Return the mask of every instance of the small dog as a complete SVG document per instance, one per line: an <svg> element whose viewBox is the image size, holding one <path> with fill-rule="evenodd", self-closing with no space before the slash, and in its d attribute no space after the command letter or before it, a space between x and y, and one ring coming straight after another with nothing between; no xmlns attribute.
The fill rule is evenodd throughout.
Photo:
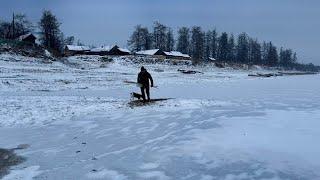
<svg viewBox="0 0 320 180"><path fill-rule="evenodd" d="M140 94L134 92L132 93L131 94L132 99L136 98L140 100L141 99L143 99L143 96Z"/></svg>

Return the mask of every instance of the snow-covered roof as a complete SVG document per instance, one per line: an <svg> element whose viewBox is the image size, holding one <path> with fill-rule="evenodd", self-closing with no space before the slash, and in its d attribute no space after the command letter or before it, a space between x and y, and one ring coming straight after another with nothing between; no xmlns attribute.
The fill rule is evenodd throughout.
<svg viewBox="0 0 320 180"><path fill-rule="evenodd" d="M68 50L75 51L86 51L90 50L90 47L86 46L78 46L72 45L68 45L66 46Z"/></svg>
<svg viewBox="0 0 320 180"><path fill-rule="evenodd" d="M216 61L216 59L212 57L209 57L209 60L212 61Z"/></svg>
<svg viewBox="0 0 320 180"><path fill-rule="evenodd" d="M172 51L170 52L163 52L167 55L170 56L181 57L190 58L190 56L186 54L181 53L181 52L176 51Z"/></svg>
<svg viewBox="0 0 320 180"><path fill-rule="evenodd" d="M93 52L107 52L111 50L115 45L110 45L106 46L103 46L91 49L90 51Z"/></svg>
<svg viewBox="0 0 320 180"><path fill-rule="evenodd" d="M127 49L123 48L118 48L120 51L128 53L131 53L131 51Z"/></svg>
<svg viewBox="0 0 320 180"><path fill-rule="evenodd" d="M27 33L27 34L19 36L17 39L21 41L30 36L32 36L36 38L32 33Z"/></svg>
<svg viewBox="0 0 320 180"><path fill-rule="evenodd" d="M158 49L150 49L152 50L148 50L140 51L136 52L136 54L141 55L154 55L160 50Z"/></svg>

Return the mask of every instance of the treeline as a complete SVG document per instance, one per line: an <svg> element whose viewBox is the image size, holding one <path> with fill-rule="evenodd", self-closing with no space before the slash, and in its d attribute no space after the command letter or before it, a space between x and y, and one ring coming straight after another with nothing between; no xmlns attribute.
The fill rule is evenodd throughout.
<svg viewBox="0 0 320 180"><path fill-rule="evenodd" d="M152 49L160 49L166 51L176 50L191 56L196 63L205 62L214 59L218 61L256 65L276 66L287 67L298 67L297 53L290 49L278 48L271 42L259 42L258 39L250 37L245 33L241 33L236 38L233 34L229 34L225 32L219 34L215 29L204 32L200 26L188 27L182 27L178 29L176 38L174 35L172 29L158 22L155 22L151 31L146 27L139 25L136 26L134 31L128 41L128 45L131 50L135 52L138 51Z"/></svg>
<svg viewBox="0 0 320 180"><path fill-rule="evenodd" d="M63 51L63 47L67 44L74 44L74 36L66 37L60 29L61 24L56 17L51 11L45 10L42 15L39 21L36 25L29 21L25 14L13 14L11 21L5 21L0 19L0 38L5 39L9 39L14 40L18 38L19 36L24 35L28 33L34 33L39 34L39 39L42 46L48 49L50 49L60 53Z"/></svg>

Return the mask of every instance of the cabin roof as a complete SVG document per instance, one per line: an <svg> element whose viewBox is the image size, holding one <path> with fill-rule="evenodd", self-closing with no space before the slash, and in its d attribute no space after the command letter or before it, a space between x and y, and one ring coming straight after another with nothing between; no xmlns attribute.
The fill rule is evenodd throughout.
<svg viewBox="0 0 320 180"><path fill-rule="evenodd" d="M22 35L18 37L18 40L23 40L29 37L30 36L31 36L36 39L36 36L31 33L27 33L27 34Z"/></svg>
<svg viewBox="0 0 320 180"><path fill-rule="evenodd" d="M93 52L106 52L110 51L114 46L115 48L115 45L110 45L106 46L103 46L91 49L90 51Z"/></svg>
<svg viewBox="0 0 320 180"><path fill-rule="evenodd" d="M66 46L68 50L75 51L86 51L90 50L90 47L86 46L80 46L72 45L68 45Z"/></svg>
<svg viewBox="0 0 320 180"><path fill-rule="evenodd" d="M136 52L136 54L141 55L154 55L160 50L158 49L150 49L152 50L148 50L140 51Z"/></svg>
<svg viewBox="0 0 320 180"><path fill-rule="evenodd" d="M127 49L123 48L118 48L120 51L128 53L131 53L131 51Z"/></svg>
<svg viewBox="0 0 320 180"><path fill-rule="evenodd" d="M184 54L178 51L172 51L168 52L163 52L167 55L170 56L181 57L190 58L190 56L186 54Z"/></svg>

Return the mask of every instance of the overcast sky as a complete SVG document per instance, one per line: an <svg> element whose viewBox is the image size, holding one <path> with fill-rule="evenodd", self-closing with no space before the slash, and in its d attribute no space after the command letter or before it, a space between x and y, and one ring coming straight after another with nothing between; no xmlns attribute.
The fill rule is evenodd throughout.
<svg viewBox="0 0 320 180"><path fill-rule="evenodd" d="M127 40L135 25L140 24L151 27L154 21L158 21L171 27L175 30L179 27L197 25L201 26L206 30L215 28L220 32L224 31L236 34L243 32L247 32L250 36L258 38L260 40L273 41L275 45L291 48L298 52L299 58L305 62L312 62L320 65L320 34L320 0L310 0L306 1L298 0L189 0L118 0L114 1L104 0L1 0L0 7L0 19L9 19L13 11L24 13L34 22L38 22L42 12L45 9L52 10L57 16L62 23L61 28L66 35L72 35L89 45L97 45L118 44L125 47Z"/></svg>

